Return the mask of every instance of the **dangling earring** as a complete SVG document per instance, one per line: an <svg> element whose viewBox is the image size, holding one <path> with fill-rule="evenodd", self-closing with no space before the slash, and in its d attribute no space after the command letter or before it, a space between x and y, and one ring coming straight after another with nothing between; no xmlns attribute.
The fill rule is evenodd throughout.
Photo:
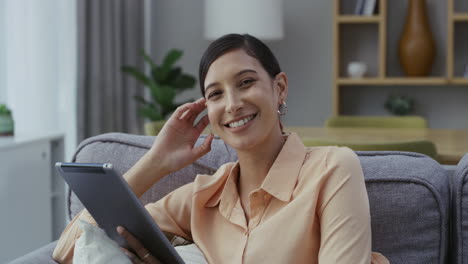
<svg viewBox="0 0 468 264"><path fill-rule="evenodd" d="M288 111L287 104L284 102L282 102L279 106L278 112L277 110L278 115L282 116L286 115Z"/></svg>

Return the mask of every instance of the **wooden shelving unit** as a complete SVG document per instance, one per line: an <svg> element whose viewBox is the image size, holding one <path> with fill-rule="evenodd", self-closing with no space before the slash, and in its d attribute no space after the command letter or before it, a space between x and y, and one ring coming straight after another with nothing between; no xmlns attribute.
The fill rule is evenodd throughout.
<svg viewBox="0 0 468 264"><path fill-rule="evenodd" d="M453 21L456 22L468 22L468 14L454 14L452 17Z"/></svg>
<svg viewBox="0 0 468 264"><path fill-rule="evenodd" d="M392 76L387 73L387 45L388 41L387 32L388 23L392 23L391 19L405 19L405 13L397 18L387 18L388 6L395 3L388 0L376 0L378 3L378 9L375 15L370 16L354 15L349 8L352 3L346 1L350 0L334 0L333 29L334 42L333 51L333 114L336 115L342 114L340 110L342 104L340 96L342 89L353 89L353 87L372 86L435 86L468 85L468 77L464 79L459 66L456 70L455 67L458 58L454 57L457 32L457 28L461 25L468 31L468 12L460 12L460 10L455 10L455 5L454 1L465 1L463 0L448 0L447 5L447 22L446 49L443 53L445 54L445 73L440 76L433 76L414 78L396 76ZM375 64L371 75L358 79L349 78L345 72L345 65L350 62L344 57L342 34L346 33L345 30L362 27L373 28L371 33L366 32L365 34L372 34L374 39L377 41L376 45L375 60ZM342 5L348 5L348 10L344 12ZM468 61L468 57L461 59Z"/></svg>
<svg viewBox="0 0 468 264"><path fill-rule="evenodd" d="M452 80L451 78L451 82L452 84L461 85L468 85L468 78L453 78Z"/></svg>
<svg viewBox="0 0 468 264"><path fill-rule="evenodd" d="M383 17L381 16L366 16L348 15L342 15L337 17L337 22L340 23L350 23L348 24L356 23L354 24L363 23L377 23L383 20Z"/></svg>
<svg viewBox="0 0 468 264"><path fill-rule="evenodd" d="M415 85L444 85L449 83L449 79L445 78L434 77L418 78L390 77L387 77L385 78L364 78L360 79L346 78L339 78L337 82L339 86L340 85L410 85L408 86Z"/></svg>

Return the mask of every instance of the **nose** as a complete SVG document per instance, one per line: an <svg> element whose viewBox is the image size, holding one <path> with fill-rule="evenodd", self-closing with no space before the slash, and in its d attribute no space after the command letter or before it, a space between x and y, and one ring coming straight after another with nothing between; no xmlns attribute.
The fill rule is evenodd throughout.
<svg viewBox="0 0 468 264"><path fill-rule="evenodd" d="M234 91L231 91L227 93L227 97L225 98L227 99L226 104L226 111L229 113L234 113L242 109L243 103L242 99L239 94Z"/></svg>

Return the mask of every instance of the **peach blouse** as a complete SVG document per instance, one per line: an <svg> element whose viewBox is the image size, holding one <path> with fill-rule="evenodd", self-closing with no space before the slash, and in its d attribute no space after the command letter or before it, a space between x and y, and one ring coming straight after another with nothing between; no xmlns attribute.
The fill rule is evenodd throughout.
<svg viewBox="0 0 468 264"><path fill-rule="evenodd" d="M162 230L194 241L210 263L389 263L384 257L377 253L371 253L371 233L369 205L361 166L356 154L348 148L328 147L318 147L306 148L296 134L291 133L261 186L249 194L251 218L247 222L237 190L237 180L239 173L239 162L224 164L214 175L198 175L195 181L179 188L158 201L145 206ZM74 243L81 233L76 221L77 218L93 221L88 212L84 211L69 224L61 236L53 255L54 259L62 263L71 263Z"/></svg>

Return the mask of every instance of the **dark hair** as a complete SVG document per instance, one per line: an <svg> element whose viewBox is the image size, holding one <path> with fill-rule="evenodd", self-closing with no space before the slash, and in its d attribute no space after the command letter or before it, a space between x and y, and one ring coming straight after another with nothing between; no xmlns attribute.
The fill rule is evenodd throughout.
<svg viewBox="0 0 468 264"><path fill-rule="evenodd" d="M269 48L260 40L248 34L228 34L217 39L208 46L201 59L199 67L199 79L201 92L204 97L205 95L205 91L204 82L209 68L214 61L221 56L230 51L238 49L242 49L250 56L258 60L263 67L270 76L270 77L274 78L281 70L277 60Z"/></svg>

